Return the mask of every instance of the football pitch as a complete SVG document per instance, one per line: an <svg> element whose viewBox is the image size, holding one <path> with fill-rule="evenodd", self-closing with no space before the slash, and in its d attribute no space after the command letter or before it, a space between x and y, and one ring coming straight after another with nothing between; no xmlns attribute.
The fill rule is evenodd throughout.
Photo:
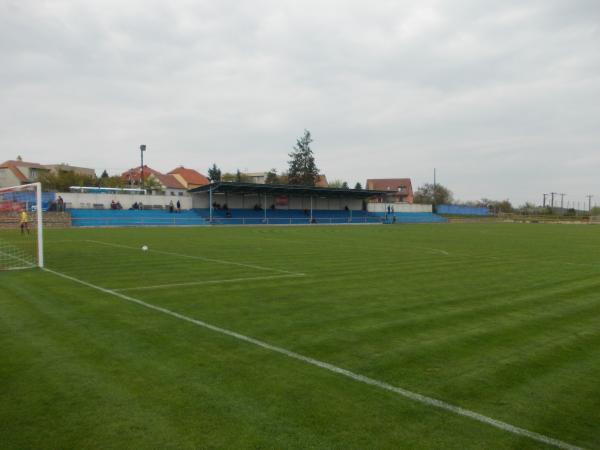
<svg viewBox="0 0 600 450"><path fill-rule="evenodd" d="M570 225L454 224L446 225L162 228L49 230L45 231L46 269L0 272L0 445L3 449L52 448L419 448L600 448L600 226Z"/></svg>

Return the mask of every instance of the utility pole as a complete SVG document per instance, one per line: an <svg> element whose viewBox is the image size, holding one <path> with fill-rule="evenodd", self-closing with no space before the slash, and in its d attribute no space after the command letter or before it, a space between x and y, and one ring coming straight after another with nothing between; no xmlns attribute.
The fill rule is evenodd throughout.
<svg viewBox="0 0 600 450"><path fill-rule="evenodd" d="M586 196L588 199L588 211L591 212L591 200L593 197L593 195L588 195Z"/></svg>
<svg viewBox="0 0 600 450"><path fill-rule="evenodd" d="M550 193L551 197L551 207L553 210L554 206L554 196L558 194L554 192L552 192Z"/></svg>
<svg viewBox="0 0 600 450"><path fill-rule="evenodd" d="M561 211L563 208L564 200L564 196L566 195L565 193L561 193L559 194L561 197Z"/></svg>
<svg viewBox="0 0 600 450"><path fill-rule="evenodd" d="M140 147L141 161L140 172L141 188L144 189L144 164L143 159L144 153L146 149L146 145L142 144Z"/></svg>
<svg viewBox="0 0 600 450"><path fill-rule="evenodd" d="M547 207L546 206L546 197L549 195L545 193L543 195L543 208Z"/></svg>

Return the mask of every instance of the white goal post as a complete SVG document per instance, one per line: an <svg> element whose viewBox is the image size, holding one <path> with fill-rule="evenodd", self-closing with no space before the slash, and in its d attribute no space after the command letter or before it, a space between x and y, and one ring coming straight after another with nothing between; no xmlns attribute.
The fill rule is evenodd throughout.
<svg viewBox="0 0 600 450"><path fill-rule="evenodd" d="M0 270L12 270L36 267L44 268L43 208L41 183L37 182L12 187L0 188ZM28 219L27 225L21 223ZM33 222L31 228L29 222ZM31 220L34 216L36 220Z"/></svg>

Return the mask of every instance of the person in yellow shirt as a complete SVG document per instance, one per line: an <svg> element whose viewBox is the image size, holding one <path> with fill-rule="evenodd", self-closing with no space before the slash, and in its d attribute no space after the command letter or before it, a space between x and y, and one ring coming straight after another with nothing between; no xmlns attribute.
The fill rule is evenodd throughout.
<svg viewBox="0 0 600 450"><path fill-rule="evenodd" d="M23 209L20 214L20 224L21 234L24 234L25 229L26 230L28 235L30 233L29 226L29 217L25 209Z"/></svg>

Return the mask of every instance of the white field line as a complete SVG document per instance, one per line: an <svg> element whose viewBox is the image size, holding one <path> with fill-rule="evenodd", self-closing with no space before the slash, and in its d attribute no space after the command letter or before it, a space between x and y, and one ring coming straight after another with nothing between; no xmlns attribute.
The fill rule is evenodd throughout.
<svg viewBox="0 0 600 450"><path fill-rule="evenodd" d="M2 255L27 264L27 266L25 267L17 267L13 268L16 270L18 269L31 268L36 267L36 266L35 262L30 261L20 257L1 251L0 250L0 255Z"/></svg>
<svg viewBox="0 0 600 450"><path fill-rule="evenodd" d="M287 274L268 276L237 278L230 279L212 280L166 284L150 286L112 289L112 291L119 292L139 290L147 290L180 287L201 285L231 283L248 281L267 280L305 276L305 274L300 273L296 274Z"/></svg>
<svg viewBox="0 0 600 450"><path fill-rule="evenodd" d="M240 263L231 261L222 260L193 255L182 254L173 252L149 249L148 251L160 254L190 259L193 259L222 264L239 266L249 268L274 272L282 273L290 275L299 275L299 273L278 269L249 264ZM88 242L102 245L139 251L139 248L125 245L93 240L84 240Z"/></svg>
<svg viewBox="0 0 600 450"><path fill-rule="evenodd" d="M444 250L440 249L424 247L412 247L418 249L431 251L434 252L443 254L449 256L450 254L450 253Z"/></svg>
<svg viewBox="0 0 600 450"><path fill-rule="evenodd" d="M349 378L384 390L393 392L399 395L419 403L447 411L491 426L501 430L559 448L569 450L583 450L583 449L568 443L497 420L470 410L466 409L420 394L371 378L364 376L322 361L252 338L236 332L225 329L143 301L130 296L101 287L76 278L44 267L43 270L60 277L119 298L124 300L196 325L210 330L260 347Z"/></svg>

